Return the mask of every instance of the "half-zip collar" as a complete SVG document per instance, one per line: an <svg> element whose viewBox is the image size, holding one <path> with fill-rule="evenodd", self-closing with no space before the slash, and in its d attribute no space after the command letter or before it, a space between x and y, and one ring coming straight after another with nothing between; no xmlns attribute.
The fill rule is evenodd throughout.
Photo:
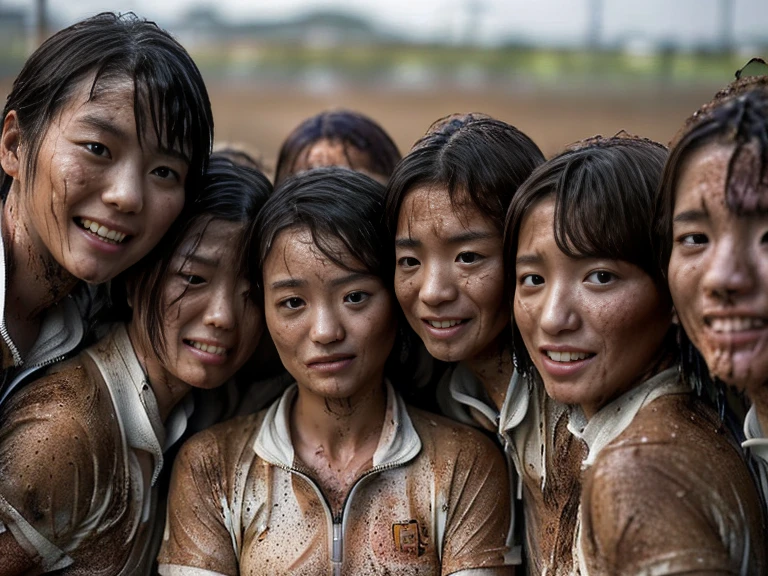
<svg viewBox="0 0 768 576"><path fill-rule="evenodd" d="M386 389L387 401L384 422L378 444L373 456L373 468L404 464L412 460L419 454L422 444L401 397L396 394L391 384L386 380ZM267 412L254 442L253 449L260 458L279 466L290 469L294 468L295 455L290 434L290 411L298 391L298 386L294 383L284 393L280 400L272 405Z"/></svg>

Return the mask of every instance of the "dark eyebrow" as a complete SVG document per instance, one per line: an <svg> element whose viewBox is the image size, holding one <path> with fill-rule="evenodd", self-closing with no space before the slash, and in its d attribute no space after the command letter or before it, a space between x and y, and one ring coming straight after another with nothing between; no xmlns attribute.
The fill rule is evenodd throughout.
<svg viewBox="0 0 768 576"><path fill-rule="evenodd" d="M359 272L353 272L343 277L336 278L330 281L330 286L335 288L336 287L347 284L370 278L373 276L370 274Z"/></svg>
<svg viewBox="0 0 768 576"><path fill-rule="evenodd" d="M107 120L96 115L92 115L88 114L80 118L78 122L107 133L118 139L127 139L128 135L122 130ZM162 146L158 146L156 151L160 154L180 160L188 164L190 163L190 158L185 154L178 150Z"/></svg>
<svg viewBox="0 0 768 576"><path fill-rule="evenodd" d="M516 265L527 264L540 264L543 260L540 255L532 254L523 255L518 257L515 262Z"/></svg>
<svg viewBox="0 0 768 576"><path fill-rule="evenodd" d="M421 246L421 242L408 237L409 238L396 238L395 243L395 247L406 248L416 248Z"/></svg>
<svg viewBox="0 0 768 576"><path fill-rule="evenodd" d="M471 231L467 231L453 236L451 236L445 240L450 244L459 244L475 240L491 239L497 237L497 234L485 232Z"/></svg>
<svg viewBox="0 0 768 576"><path fill-rule="evenodd" d="M281 280L274 282L270 285L272 289L276 290L284 288L296 288L301 286L306 285L306 281L294 278L290 278Z"/></svg>
<svg viewBox="0 0 768 576"><path fill-rule="evenodd" d="M107 120L98 116L88 114L80 118L79 122L86 125L108 133L119 139L125 139L129 136L125 132Z"/></svg>
<svg viewBox="0 0 768 576"><path fill-rule="evenodd" d="M708 213L703 210L689 210L680 213L673 218L673 222L699 222L708 218Z"/></svg>
<svg viewBox="0 0 768 576"><path fill-rule="evenodd" d="M219 263L218 259L211 258L207 258L195 252L188 254L183 254L184 262L191 262L211 267L217 267Z"/></svg>

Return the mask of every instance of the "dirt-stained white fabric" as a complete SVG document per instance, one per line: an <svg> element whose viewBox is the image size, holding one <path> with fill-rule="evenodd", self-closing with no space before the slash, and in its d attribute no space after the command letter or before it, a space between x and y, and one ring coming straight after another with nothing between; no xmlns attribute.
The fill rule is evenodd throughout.
<svg viewBox="0 0 768 576"><path fill-rule="evenodd" d="M85 322L83 318L87 307L86 303L92 295L87 287L82 285L73 293L54 306L47 310L43 318L38 337L32 348L24 358L17 349L7 330L5 318L7 275L7 266L1 226L3 218L0 218L0 348L2 363L0 377L0 406L4 403L11 393L15 390L35 372L72 352L82 340L85 334Z"/></svg>
<svg viewBox="0 0 768 576"><path fill-rule="evenodd" d="M482 569L489 575L511 574L511 568L504 565L505 539L508 522L508 489L502 456L489 440L471 429L406 406L388 384L386 417L371 469L362 475L351 489L340 517L333 517L325 498L308 471L295 464L288 417L297 389L291 386L268 410L220 424L193 437L183 447L173 468L165 538L158 561L161 575L259 574L326 575L418 574L423 575L456 574L465 570Z"/></svg>
<svg viewBox="0 0 768 576"><path fill-rule="evenodd" d="M25 535L16 539L45 572L66 566L58 575L148 575L154 554L150 549L151 532L155 528L157 495L151 484L161 468L165 435L154 395L135 355L123 325L117 325L104 339L75 358L59 366L48 375L22 388L3 406L0 416L0 519L12 532Z"/></svg>
<svg viewBox="0 0 768 576"><path fill-rule="evenodd" d="M747 413L744 424L744 435L746 439L742 444L742 446L752 458L758 477L763 499L763 504L768 506L768 438L762 430L757 417L756 409L753 405ZM768 548L768 534L766 534L766 545ZM768 508L765 512L768 519Z"/></svg>

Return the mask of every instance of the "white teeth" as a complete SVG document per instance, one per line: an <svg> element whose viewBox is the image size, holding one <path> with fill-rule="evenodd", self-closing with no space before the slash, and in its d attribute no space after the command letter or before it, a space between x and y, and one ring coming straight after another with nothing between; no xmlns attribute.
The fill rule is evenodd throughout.
<svg viewBox="0 0 768 576"><path fill-rule="evenodd" d="M730 318L716 318L712 319L710 324L713 331L720 333L729 333L764 328L767 322L762 318L746 317L732 317Z"/></svg>
<svg viewBox="0 0 768 576"><path fill-rule="evenodd" d="M443 321L429 320L430 325L436 328L447 328L452 327L461 323L461 320L447 320Z"/></svg>
<svg viewBox="0 0 768 576"><path fill-rule="evenodd" d="M105 239L110 240L116 243L121 243L126 238L126 234L113 230L109 229L105 226L89 219L82 219L81 223L84 228Z"/></svg>
<svg viewBox="0 0 768 576"><path fill-rule="evenodd" d="M581 352L561 352L551 351L547 350L546 353L549 358L554 361L559 362L568 362L578 360L582 360L586 358L588 354Z"/></svg>
<svg viewBox="0 0 768 576"><path fill-rule="evenodd" d="M223 347L211 345L206 344L195 341L190 341L194 347L204 352L210 353L221 356L225 355L227 349Z"/></svg>

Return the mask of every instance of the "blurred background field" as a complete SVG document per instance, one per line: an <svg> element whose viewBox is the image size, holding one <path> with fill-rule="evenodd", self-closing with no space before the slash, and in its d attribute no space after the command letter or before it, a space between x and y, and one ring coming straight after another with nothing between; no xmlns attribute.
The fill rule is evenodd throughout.
<svg viewBox="0 0 768 576"><path fill-rule="evenodd" d="M768 56L768 0L759 0L503 0L391 0L386 4L361 0L353 5L333 0L284 0L280 3L239 0L166 0L161 4L147 0L80 0L76 6L65 0L1 0L0 5L0 87L6 94L16 72L39 40L62 26L101 10L134 11L166 27L189 49L206 77L214 109L217 140L241 142L259 150L268 162L273 162L284 136L303 119L327 108L348 107L370 115L389 131L404 154L434 119L455 112L481 111L512 123L530 135L549 156L572 141L600 133L608 136L622 129L668 143L685 118L728 81L751 56Z"/></svg>

